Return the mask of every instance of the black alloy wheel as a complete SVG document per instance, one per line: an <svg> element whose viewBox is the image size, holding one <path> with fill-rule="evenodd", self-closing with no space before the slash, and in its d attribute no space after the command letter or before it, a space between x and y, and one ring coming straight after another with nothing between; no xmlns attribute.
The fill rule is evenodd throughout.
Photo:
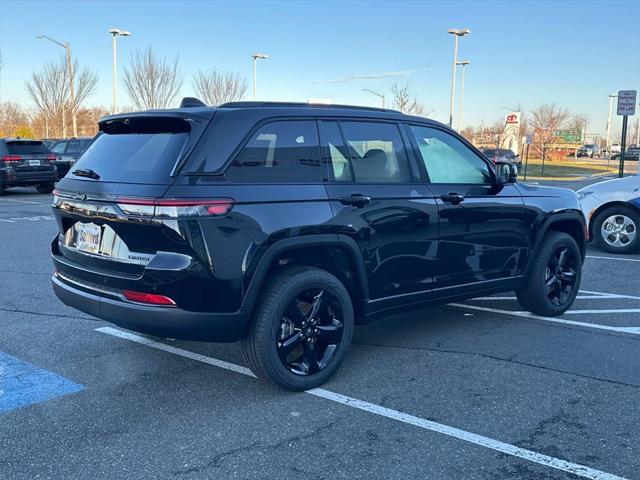
<svg viewBox="0 0 640 480"><path fill-rule="evenodd" d="M568 247L561 245L555 249L548 262L545 278L545 287L547 296L551 303L558 307L563 307L571 297L576 284L578 264L578 260L573 253Z"/></svg>
<svg viewBox="0 0 640 480"><path fill-rule="evenodd" d="M519 302L525 309L535 314L545 316L555 316L563 314L573 303L579 290L582 272L582 253L575 239L565 232L553 231L546 234L542 242L542 246L532 259L528 272L522 283L516 291L516 295Z"/></svg>
<svg viewBox="0 0 640 480"><path fill-rule="evenodd" d="M326 367L333 359L342 340L343 334L342 311L339 303L333 295L324 289L312 288L303 291L290 301L285 310L281 320L277 342L278 355L283 365L291 372L297 375L313 375Z"/></svg>
<svg viewBox="0 0 640 480"><path fill-rule="evenodd" d="M242 339L241 344L244 359L253 373L287 389L300 391L316 387L322 384L339 368L349 349L354 327L354 310L351 297L344 284L332 274L316 267L299 266L287 268L274 274L265 280L265 287L252 314L252 320L247 333Z"/></svg>

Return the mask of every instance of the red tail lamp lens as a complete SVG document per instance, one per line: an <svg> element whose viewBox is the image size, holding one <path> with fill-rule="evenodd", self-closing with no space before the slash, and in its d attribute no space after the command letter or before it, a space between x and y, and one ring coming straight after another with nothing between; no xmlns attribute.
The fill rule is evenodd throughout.
<svg viewBox="0 0 640 480"><path fill-rule="evenodd" d="M176 304L171 298L161 295L132 291L128 290L124 290L123 293L126 299L131 301L155 305L170 306L175 306Z"/></svg>

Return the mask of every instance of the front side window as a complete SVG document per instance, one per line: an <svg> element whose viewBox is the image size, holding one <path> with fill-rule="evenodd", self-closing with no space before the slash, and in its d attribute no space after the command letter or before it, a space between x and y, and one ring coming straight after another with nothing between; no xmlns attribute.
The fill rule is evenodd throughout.
<svg viewBox="0 0 640 480"><path fill-rule="evenodd" d="M452 135L434 128L413 125L409 127L415 139L431 183L438 184L491 184L492 176L488 165L466 145Z"/></svg>
<svg viewBox="0 0 640 480"><path fill-rule="evenodd" d="M353 172L355 176L355 181L361 183L409 183L413 180L407 157L397 124L388 123L360 122L345 121L339 122L346 144L346 151L350 158Z"/></svg>
<svg viewBox="0 0 640 480"><path fill-rule="evenodd" d="M227 170L226 175L232 182L269 183L320 183L323 178L319 152L320 150L316 122L312 120L302 120L300 121L275 121L262 126L251 138L233 161Z"/></svg>
<svg viewBox="0 0 640 480"><path fill-rule="evenodd" d="M52 146L51 151L58 154L63 154L65 149L66 143L67 142L58 142Z"/></svg>

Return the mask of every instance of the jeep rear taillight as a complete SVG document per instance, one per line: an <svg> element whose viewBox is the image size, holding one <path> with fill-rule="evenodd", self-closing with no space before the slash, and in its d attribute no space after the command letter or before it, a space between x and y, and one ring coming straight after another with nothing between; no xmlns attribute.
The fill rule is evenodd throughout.
<svg viewBox="0 0 640 480"><path fill-rule="evenodd" d="M234 200L226 198L220 199L160 199L126 198L121 197L116 200L117 205L123 212L130 215L160 218L181 218L223 216L230 212L234 204Z"/></svg>
<svg viewBox="0 0 640 480"><path fill-rule="evenodd" d="M1 157L3 163L19 163L22 159L23 158L19 155L6 155Z"/></svg>

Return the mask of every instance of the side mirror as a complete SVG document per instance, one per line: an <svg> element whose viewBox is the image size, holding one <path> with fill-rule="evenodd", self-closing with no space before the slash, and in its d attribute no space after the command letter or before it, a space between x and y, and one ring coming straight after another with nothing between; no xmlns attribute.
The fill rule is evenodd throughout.
<svg viewBox="0 0 640 480"><path fill-rule="evenodd" d="M515 183L517 180L518 169L516 164L512 163L496 163L496 172L497 182L500 184Z"/></svg>

